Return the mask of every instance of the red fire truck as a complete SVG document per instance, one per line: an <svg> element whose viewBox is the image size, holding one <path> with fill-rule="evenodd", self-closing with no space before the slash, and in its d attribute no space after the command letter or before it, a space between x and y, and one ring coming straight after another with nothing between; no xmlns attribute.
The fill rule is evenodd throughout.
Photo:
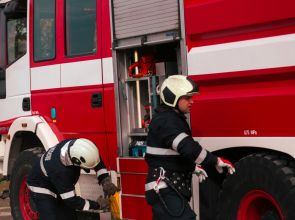
<svg viewBox="0 0 295 220"><path fill-rule="evenodd" d="M200 88L200 95L195 97L193 108L188 118L194 138L205 148L234 162L237 170L235 175L225 176L218 182L201 183L200 188L210 188L209 209L216 219L237 220L257 220L269 218L279 220L294 220L295 188L295 103L295 4L294 0L183 0L85 0L81 1L69 0L0 0L0 155L1 161L0 172L10 180L10 201L14 219L38 219L34 205L29 199L25 182L26 177L38 155L65 138L84 137L93 140L97 145L114 181L121 187L120 198L121 219L151 219L151 211L144 198L144 185L147 168L143 158L145 150L145 140L154 109L161 103L157 90L165 78L174 74L184 74L196 81ZM100 193L94 174L83 174L76 187L77 193L95 199ZM199 186L194 178L192 206L202 220L202 208L199 214Z"/></svg>

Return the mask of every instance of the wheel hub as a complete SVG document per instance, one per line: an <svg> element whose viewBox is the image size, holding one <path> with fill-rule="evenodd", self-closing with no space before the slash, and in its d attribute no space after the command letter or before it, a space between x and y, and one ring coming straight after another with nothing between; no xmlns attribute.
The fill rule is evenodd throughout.
<svg viewBox="0 0 295 220"><path fill-rule="evenodd" d="M23 216L25 220L37 220L38 218L37 212L35 210L35 205L31 199L30 200L29 193L30 193L28 188L26 184L26 177L24 177L21 184L19 195L20 208Z"/></svg>
<svg viewBox="0 0 295 220"><path fill-rule="evenodd" d="M284 220L280 207L274 198L269 194L261 190L252 190L245 195L241 202L239 207L237 220L250 220L248 219L255 220Z"/></svg>

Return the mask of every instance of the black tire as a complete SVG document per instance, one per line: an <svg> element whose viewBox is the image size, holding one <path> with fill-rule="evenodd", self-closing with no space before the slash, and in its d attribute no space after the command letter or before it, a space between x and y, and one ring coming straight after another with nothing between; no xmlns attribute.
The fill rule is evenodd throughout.
<svg viewBox="0 0 295 220"><path fill-rule="evenodd" d="M295 214L294 208L295 200L295 172L293 159L276 155L276 154L258 153L246 157L240 160L236 165L236 173L233 175L229 175L224 182L222 191L220 192L218 214L218 220L286 220L295 220Z"/></svg>
<svg viewBox="0 0 295 220"><path fill-rule="evenodd" d="M31 200L29 199L28 190L25 183L26 177L31 170L34 164L39 160L41 156L44 151L42 148L31 148L21 152L14 165L12 170L10 182L10 204L12 216L14 220L24 220L35 219L37 216L35 206Z"/></svg>

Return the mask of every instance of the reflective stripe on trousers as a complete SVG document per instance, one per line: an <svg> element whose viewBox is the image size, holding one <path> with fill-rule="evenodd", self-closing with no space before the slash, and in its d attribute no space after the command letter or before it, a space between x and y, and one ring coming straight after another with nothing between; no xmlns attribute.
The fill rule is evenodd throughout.
<svg viewBox="0 0 295 220"><path fill-rule="evenodd" d="M35 193L45 194L53 196L55 198L57 198L57 195L53 192L47 189L42 187L38 187L27 185L30 190Z"/></svg>

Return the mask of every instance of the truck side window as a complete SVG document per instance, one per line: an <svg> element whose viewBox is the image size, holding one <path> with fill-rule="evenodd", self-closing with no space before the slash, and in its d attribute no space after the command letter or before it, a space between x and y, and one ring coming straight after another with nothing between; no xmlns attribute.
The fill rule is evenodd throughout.
<svg viewBox="0 0 295 220"><path fill-rule="evenodd" d="M16 19L9 19L7 22L7 46L8 64L10 64L22 56L26 53L27 40L26 37L27 31L26 22L26 18L18 18Z"/></svg>
<svg viewBox="0 0 295 220"><path fill-rule="evenodd" d="M6 30L5 17L3 13L3 9L1 7L0 10L0 67L4 68L6 65L6 55L5 36Z"/></svg>
<svg viewBox="0 0 295 220"><path fill-rule="evenodd" d="M55 58L56 54L56 40L55 36L56 30L56 21L55 0L38 0L34 2L34 44L33 42L34 50L34 61L40 61L51 60Z"/></svg>
<svg viewBox="0 0 295 220"><path fill-rule="evenodd" d="M84 55L95 54L97 49L96 36L97 36L96 29L96 0L85 0L81 1L71 0L66 0L66 8L65 12L66 12L65 18L66 28L65 32L66 34L66 56L70 57Z"/></svg>
<svg viewBox="0 0 295 220"><path fill-rule="evenodd" d="M1 7L0 10L0 99L4 99L6 96L6 76L4 68L5 68L6 64L6 57L5 34L6 32L5 17L3 13L3 9Z"/></svg>
<svg viewBox="0 0 295 220"><path fill-rule="evenodd" d="M6 97L6 85L5 76L6 78L5 74L5 70L4 69L0 67L0 99L2 99Z"/></svg>

